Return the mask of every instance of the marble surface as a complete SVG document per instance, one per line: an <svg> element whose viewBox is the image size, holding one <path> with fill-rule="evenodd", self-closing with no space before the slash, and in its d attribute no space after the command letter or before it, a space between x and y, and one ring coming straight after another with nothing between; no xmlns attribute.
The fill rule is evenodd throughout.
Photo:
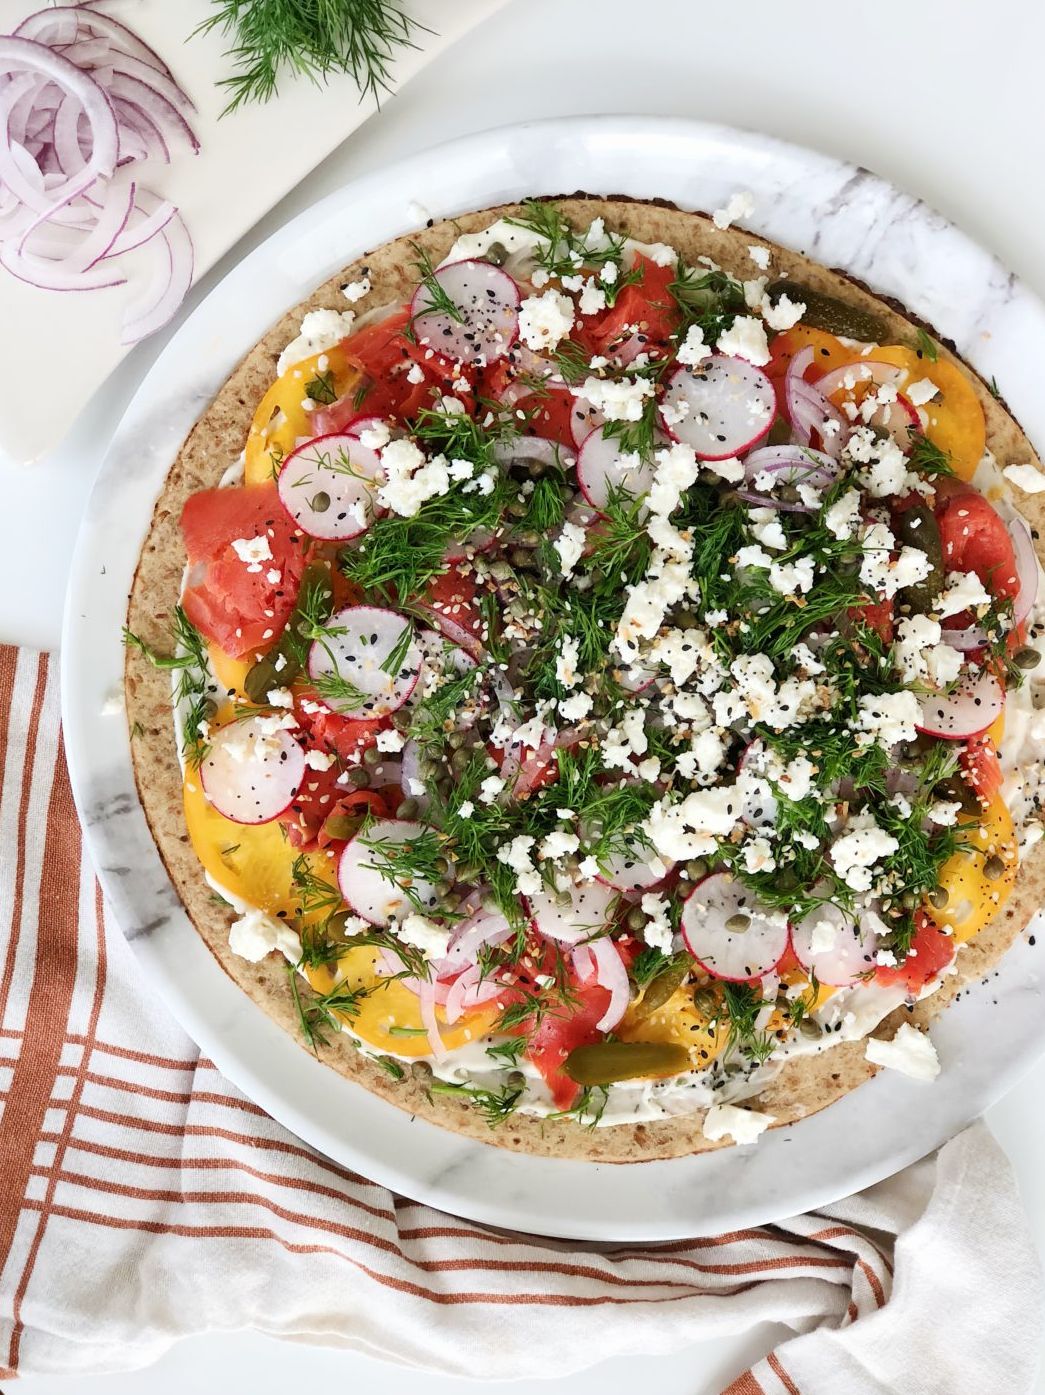
<svg viewBox="0 0 1045 1395"><path fill-rule="evenodd" d="M1028 345L1045 345L1045 310L998 263L927 207L861 169L767 138L696 122L635 118L579 118L520 126L471 137L362 177L287 225L231 271L163 350L120 425L90 500L74 563L64 642L65 723L76 796L105 888L145 969L184 1024L232 1079L291 1128L338 1159L414 1197L495 1224L592 1239L658 1238L715 1231L793 1212L844 1194L923 1154L984 1108L1034 1060L1043 1043L1038 951L1020 944L990 984L969 994L933 1029L946 1070L930 1092L888 1072L820 1116L765 1137L758 1147L624 1169L515 1157L416 1122L327 1072L258 1012L218 970L177 905L134 796L123 721L101 713L121 678L119 625L140 539L166 468L185 432L238 357L278 314L355 254L432 216L444 215L523 195L584 189L672 199L683 207L714 209L740 188L757 196L751 228L853 272L880 290L897 295L957 344L985 375L996 374L1031 433L1045 441L1045 406L1028 363ZM977 1054L961 1049L971 1039L983 1043Z"/></svg>

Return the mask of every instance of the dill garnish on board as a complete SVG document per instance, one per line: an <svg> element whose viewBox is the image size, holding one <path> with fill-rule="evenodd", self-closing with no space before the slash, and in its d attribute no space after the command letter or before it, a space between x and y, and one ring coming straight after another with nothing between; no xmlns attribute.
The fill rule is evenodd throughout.
<svg viewBox="0 0 1045 1395"><path fill-rule="evenodd" d="M230 95L223 115L251 102L265 102L277 95L283 76L305 76L318 86L339 74L350 74L363 95L377 100L391 89L391 66L403 48L417 48L416 37L429 32L390 0L214 0L214 11L198 27L195 34L217 29L231 41L226 52L237 70L220 82Z"/></svg>

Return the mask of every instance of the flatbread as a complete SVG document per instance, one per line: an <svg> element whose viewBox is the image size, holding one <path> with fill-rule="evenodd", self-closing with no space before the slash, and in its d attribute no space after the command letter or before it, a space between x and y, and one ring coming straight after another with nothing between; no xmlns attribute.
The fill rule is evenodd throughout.
<svg viewBox="0 0 1045 1395"><path fill-rule="evenodd" d="M171 615L180 593L185 558L178 525L183 504L191 493L214 485L241 451L257 404L274 379L279 351L297 335L303 313L321 307L344 309L341 286L368 274L373 305L403 300L413 288L414 244L419 244L437 264L460 232L476 231L519 208L513 205L484 210L434 225L383 246L341 271L281 318L240 363L186 439L159 495L130 594L128 623L134 632L161 649L168 644ZM289 995L283 961L275 954L254 965L229 952L228 930L235 913L215 902L187 834L182 811L182 778L173 734L169 674L151 667L135 649L128 648L126 667L127 718L142 729L132 742L134 768L143 808L163 861L195 927L225 972L272 1018L301 1041L297 1016ZM571 1121L549 1121L516 1113L494 1129L462 1099L427 1093L429 1074L425 1065L405 1066L406 1078L396 1082L342 1036L321 1049L324 1062L344 1076L420 1118L485 1143L525 1153L615 1163L668 1158L730 1145L710 1143L702 1134L703 1115L592 1129ZM872 312L886 322L895 341L910 340L917 319L846 276L746 232L717 229L706 215L681 212L671 206L578 195L555 201L572 224L584 228L595 217L643 242L667 242L691 262L706 254L741 280L754 274L748 247L761 244L771 252L773 278L786 276ZM913 1010L898 1008L873 1034L889 1040L904 1020L924 1027L966 986L985 977L1045 900L1045 845L1039 844L1021 866L1016 888L998 918L963 949L945 986ZM770 1085L744 1105L773 1114L778 1128L818 1111L869 1079L877 1069L865 1060L862 1040L789 1061ZM965 364L985 408L989 447L1001 465L1038 461L1029 441L1005 406ZM1032 526L1039 554L1045 560L1040 534L1045 496L1020 496L1020 509Z"/></svg>

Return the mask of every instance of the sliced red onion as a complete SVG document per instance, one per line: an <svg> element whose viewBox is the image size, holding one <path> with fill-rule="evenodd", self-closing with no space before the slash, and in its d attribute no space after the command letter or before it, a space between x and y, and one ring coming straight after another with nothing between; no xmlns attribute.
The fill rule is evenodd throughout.
<svg viewBox="0 0 1045 1395"><path fill-rule="evenodd" d="M442 1038L436 1008L436 992L434 983L427 980L419 980L417 989L421 1019L426 1029L432 1055L438 1060L444 1060L448 1053Z"/></svg>
<svg viewBox="0 0 1045 1395"><path fill-rule="evenodd" d="M464 965L474 964L481 949L487 946L494 946L502 943L514 934L512 927L500 912L479 910L459 925L452 938L443 963L450 972Z"/></svg>
<svg viewBox="0 0 1045 1395"><path fill-rule="evenodd" d="M805 381L804 374L813 361L814 353L812 347L807 347L793 357L785 376L785 401L794 434L801 445L809 445L814 429L822 440L825 452L832 457L837 456L848 433L848 427L843 416L818 387ZM829 423L835 423L836 430L829 430Z"/></svg>
<svg viewBox="0 0 1045 1395"><path fill-rule="evenodd" d="M763 447L750 453L744 460L746 479L753 480L763 472L779 474L785 483L809 483L821 488L830 485L838 476L838 465L825 453L806 446L788 445Z"/></svg>
<svg viewBox="0 0 1045 1395"><path fill-rule="evenodd" d="M596 981L610 993L610 1000L603 1015L595 1025L598 1031L609 1032L621 1021L628 1007L630 996L630 986L627 970L616 945L609 937L605 936L592 942L589 948L595 967Z"/></svg>
<svg viewBox="0 0 1045 1395"><path fill-rule="evenodd" d="M906 378L906 370L888 363L868 359L853 362L829 371L817 380L815 386L824 397L829 398L839 391L852 392L856 387L873 382L876 386L888 385L897 386Z"/></svg>
<svg viewBox="0 0 1045 1395"><path fill-rule="evenodd" d="M114 261L150 242L154 250L151 277L124 317L121 340L131 343L167 323L193 280L192 241L172 206L147 192L129 170L152 157L169 163L172 143L197 151L199 146L186 118L195 108L162 61L126 27L86 4L41 11L22 22L15 34L0 41L0 265L25 282L46 290L96 290L125 284L127 277Z"/></svg>

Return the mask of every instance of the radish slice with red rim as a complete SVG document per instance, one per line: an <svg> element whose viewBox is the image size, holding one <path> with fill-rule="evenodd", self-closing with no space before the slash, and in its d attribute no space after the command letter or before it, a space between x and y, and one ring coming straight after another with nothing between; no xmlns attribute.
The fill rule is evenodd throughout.
<svg viewBox="0 0 1045 1395"><path fill-rule="evenodd" d="M483 260L464 260L442 266L433 273L438 292L426 281L419 286L411 302L412 326L418 342L444 356L465 363L482 366L509 353L517 337L520 300L517 284L504 272ZM439 303L444 299L455 308L453 313Z"/></svg>
<svg viewBox="0 0 1045 1395"><path fill-rule="evenodd" d="M287 729L273 728L279 719L260 715L226 725L213 734L208 751L200 766L200 778L209 802L224 817L241 824L262 824L276 819L290 807L301 786L306 769L303 750Z"/></svg>
<svg viewBox="0 0 1045 1395"><path fill-rule="evenodd" d="M604 511L612 497L625 490L635 499L647 493L653 482L653 471L651 463L629 453L622 454L617 440L606 435L601 427L589 435L581 448L577 461L577 481L585 500L598 511Z"/></svg>
<svg viewBox="0 0 1045 1395"><path fill-rule="evenodd" d="M692 367L680 367L670 377L663 397L661 414L664 428L672 439L690 445L701 458L711 460L726 459L750 449L768 433L775 415L776 399L771 380L756 367L739 358L715 355Z"/></svg>
<svg viewBox="0 0 1045 1395"><path fill-rule="evenodd" d="M1004 710L1005 694L997 676L983 669L978 674L965 676L954 693L935 694L924 698L921 704L921 716L916 725L920 732L943 739L961 740L982 734Z"/></svg>
<svg viewBox="0 0 1045 1395"><path fill-rule="evenodd" d="M409 878L408 888L395 880L390 863L399 848L421 837L426 832L425 825L412 821L391 819L374 821L345 845L338 864L338 882L342 895L354 911L372 924L386 926L393 919L402 919L413 913L429 911L437 904L438 896L434 885L419 877Z"/></svg>
<svg viewBox="0 0 1045 1395"><path fill-rule="evenodd" d="M910 453L916 437L922 433L922 425L916 409L902 394L898 394L896 400L879 404L869 417L865 419L865 424L891 437L905 454Z"/></svg>
<svg viewBox="0 0 1045 1395"><path fill-rule="evenodd" d="M591 433L606 423L605 415L601 410L585 399L577 398L574 402L570 419L570 429L576 446L580 448Z"/></svg>
<svg viewBox="0 0 1045 1395"><path fill-rule="evenodd" d="M277 481L277 488L281 503L293 521L309 536L328 541L348 541L361 535L369 526L374 515L376 482L380 474L380 459L377 453L362 445L357 435L348 432L318 437L295 449L283 462Z"/></svg>
<svg viewBox="0 0 1045 1395"><path fill-rule="evenodd" d="M602 862L598 880L618 891L625 892L644 891L661 884L674 864L663 864L658 868L651 868L650 863L656 858L652 849L635 846L628 851L615 853Z"/></svg>
<svg viewBox="0 0 1045 1395"><path fill-rule="evenodd" d="M323 636L314 642L309 653L308 672L318 695L334 712L357 719L383 717L405 705L416 685L422 664L421 650L412 632L412 623L397 612L370 606L350 606L336 613L325 623Z"/></svg>
<svg viewBox="0 0 1045 1395"><path fill-rule="evenodd" d="M544 888L529 898L530 916L535 929L545 937L564 944L578 944L605 929L610 919L617 896L616 891L597 881L583 887L572 887L561 895Z"/></svg>
<svg viewBox="0 0 1045 1395"><path fill-rule="evenodd" d="M835 904L827 903L811 911L791 929L791 943L796 957L804 969L815 976L820 983L836 987L846 987L874 971L878 937L874 922L879 918L867 914L858 922Z"/></svg>
<svg viewBox="0 0 1045 1395"><path fill-rule="evenodd" d="M737 982L763 976L775 968L785 953L789 940L786 917L760 905L754 892L735 880L728 872L709 875L694 888L684 903L680 927L688 949L703 967L716 978Z"/></svg>

